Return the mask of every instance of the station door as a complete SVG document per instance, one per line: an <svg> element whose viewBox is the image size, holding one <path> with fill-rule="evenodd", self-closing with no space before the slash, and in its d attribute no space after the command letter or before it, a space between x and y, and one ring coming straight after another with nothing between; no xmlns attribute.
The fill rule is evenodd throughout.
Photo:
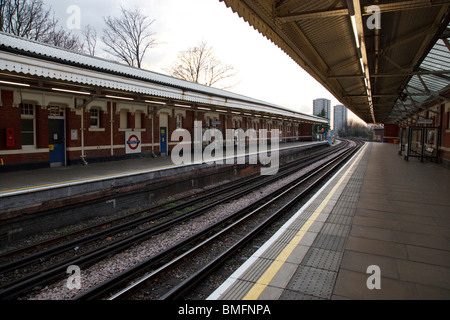
<svg viewBox="0 0 450 320"><path fill-rule="evenodd" d="M64 142L65 144L64 129L64 119L49 119L48 123L49 133L49 148L50 166L61 166L65 164L65 147Z"/></svg>

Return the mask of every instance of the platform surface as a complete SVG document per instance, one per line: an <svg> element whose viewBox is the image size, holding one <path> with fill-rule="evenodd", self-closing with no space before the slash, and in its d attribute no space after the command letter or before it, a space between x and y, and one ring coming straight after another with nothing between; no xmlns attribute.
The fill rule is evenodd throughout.
<svg viewBox="0 0 450 320"><path fill-rule="evenodd" d="M42 188L57 187L76 182L84 182L93 181L101 179L107 179L134 174L138 174L152 171L170 169L177 166L172 161L170 156L165 156L154 158L142 158L89 164L85 166L81 165L57 167L31 170L8 172L0 173L0 197L19 192L28 192ZM301 142L281 143L278 148L282 150L323 143L319 142Z"/></svg>
<svg viewBox="0 0 450 320"><path fill-rule="evenodd" d="M450 171L435 163L412 161L406 162L397 152L397 145L376 143L369 143L307 203L264 245L224 282L208 299L247 300L357 299L450 299Z"/></svg>

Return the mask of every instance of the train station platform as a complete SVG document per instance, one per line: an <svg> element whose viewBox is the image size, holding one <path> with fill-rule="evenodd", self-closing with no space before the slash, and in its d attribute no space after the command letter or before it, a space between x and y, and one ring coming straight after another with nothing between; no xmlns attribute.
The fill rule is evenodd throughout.
<svg viewBox="0 0 450 320"><path fill-rule="evenodd" d="M215 163L201 161L185 164L174 164L170 156L153 158L149 157L90 164L0 173L0 248L14 246L19 240L57 230L65 230L78 223L94 223L99 219L115 216L175 200L179 197L253 174L263 174L261 161L254 162L249 155L262 159L256 152L247 152L246 158L239 161L227 161L226 159L237 157L223 152L224 160ZM279 148L278 159L265 167L275 169L275 162L279 166L313 152L330 147L327 141L308 142L298 142L280 143Z"/></svg>
<svg viewBox="0 0 450 320"><path fill-rule="evenodd" d="M376 143L368 143L283 226L216 290L209 296L208 300L285 300L378 299L383 300L412 299L450 299L450 184L450 171L435 163L422 163L418 161L404 161L397 151L397 145Z"/></svg>
<svg viewBox="0 0 450 320"><path fill-rule="evenodd" d="M109 180L124 177L141 175L149 172L173 169L177 167L199 165L203 163L184 164L178 165L173 163L170 156L153 158L142 158L96 163L85 165L66 166L40 169L8 172L0 173L0 198L17 194L28 193L85 183L103 180ZM322 141L310 142L295 142L281 143L279 146L280 151L286 151L291 149L308 147L327 143Z"/></svg>
<svg viewBox="0 0 450 320"><path fill-rule="evenodd" d="M82 165L0 173L0 248L12 245L19 240L42 233L65 229L80 222L93 221L104 216L118 215L167 202L187 194L209 188L254 174L262 174L263 166L260 160L266 155L268 159L273 157L267 155L266 151L261 150L262 154L252 151L247 153L245 158L241 157L236 162L236 154L227 154L225 149L222 159L214 157L212 162L207 159L192 159L198 162L174 164L170 156L153 158L149 157ZM263 168L276 170L285 163L293 161L313 152L330 147L327 141L310 142L280 143L278 156Z"/></svg>

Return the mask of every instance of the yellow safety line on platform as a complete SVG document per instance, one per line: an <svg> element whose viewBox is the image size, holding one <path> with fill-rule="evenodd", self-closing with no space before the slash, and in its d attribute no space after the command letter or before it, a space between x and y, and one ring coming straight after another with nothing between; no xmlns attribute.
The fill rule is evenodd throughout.
<svg viewBox="0 0 450 320"><path fill-rule="evenodd" d="M364 148L352 164L329 193L319 206L294 237L273 262L265 272L258 280L244 297L243 300L257 300L259 297L266 288L300 242L306 233L335 193L346 177L361 157L365 150L366 146Z"/></svg>
<svg viewBox="0 0 450 320"><path fill-rule="evenodd" d="M25 187L6 190L0 191L0 194L3 194L25 190L30 190L61 185L70 184L70 183L88 181L111 177L119 176L127 174L131 174L136 173L165 169L177 166L179 166L175 164L170 165L162 166L148 169L143 169L111 174L91 177L52 183L34 186ZM279 149L269 150L270 151L281 151L285 149L296 148L291 146L290 147L278 148ZM220 159L214 159L214 161L222 161L236 156L230 157L224 157ZM195 165L204 163L200 161L201 162L195 162L184 164L187 165ZM254 155L259 153L258 152L254 152L246 154L246 156Z"/></svg>

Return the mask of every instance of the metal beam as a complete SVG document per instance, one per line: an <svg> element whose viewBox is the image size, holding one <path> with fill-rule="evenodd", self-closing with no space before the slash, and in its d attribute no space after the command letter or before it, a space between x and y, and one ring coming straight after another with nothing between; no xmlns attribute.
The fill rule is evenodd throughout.
<svg viewBox="0 0 450 320"><path fill-rule="evenodd" d="M283 23L302 20L307 19L313 19L330 17L348 15L348 9L334 9L336 10L317 11L313 11L300 13L296 13L284 15L277 15L276 17L280 19Z"/></svg>
<svg viewBox="0 0 450 320"><path fill-rule="evenodd" d="M372 95L371 89L370 76L368 65L368 57L364 33L364 28L365 28L362 16L360 0L352 0L353 8L349 11L354 11L355 15L354 16L354 20L356 24L356 31L360 42L360 46L361 58L364 65L365 70L361 71L366 74L368 85L368 95ZM373 124L376 123L375 115L374 113L373 106L369 105L370 112ZM366 94L367 99L368 98Z"/></svg>
<svg viewBox="0 0 450 320"><path fill-rule="evenodd" d="M343 79L354 79L365 78L365 75L361 74L357 75L345 75L333 76L329 76L328 79L332 79L336 80Z"/></svg>
<svg viewBox="0 0 450 320"><path fill-rule="evenodd" d="M396 77L402 77L411 76L418 75L416 76L427 75L437 75L437 76L445 74L450 74L450 70L437 70L439 71L425 70L424 69L414 72L389 73L383 74L371 74L370 76L371 78ZM337 75L327 77L330 79L337 79L358 78L364 78L364 74L357 75L354 74L350 75Z"/></svg>
<svg viewBox="0 0 450 320"><path fill-rule="evenodd" d="M421 76L419 75L417 76L421 83L424 88L424 90L419 90L427 93L430 93L430 90L426 84L423 80ZM414 88L414 87L409 84L408 85L408 86Z"/></svg>
<svg viewBox="0 0 450 320"><path fill-rule="evenodd" d="M393 97L394 98L400 96L397 94L380 94L376 95L372 95L373 98L389 98ZM366 95L348 95L345 97L354 98L365 98L368 96Z"/></svg>
<svg viewBox="0 0 450 320"><path fill-rule="evenodd" d="M443 40L448 50L450 51L450 41L449 43L448 39L444 38Z"/></svg>
<svg viewBox="0 0 450 320"><path fill-rule="evenodd" d="M435 76L440 78L446 81L449 81L450 83L450 77L443 75L446 74L450 74L449 70L443 70L446 72L439 72L433 73L429 73L431 75L435 75ZM427 73L423 73L425 74L420 74L422 75L426 75ZM419 70L423 70L425 69L421 69Z"/></svg>
<svg viewBox="0 0 450 320"><path fill-rule="evenodd" d="M412 10L424 8L428 8L437 6L441 6L447 3L445 0L440 1L418 0L414 0L410 1L401 1L393 3L381 4L376 4L380 8L380 12L383 13L408 10ZM289 14L285 15L276 15L284 22L295 21L305 19L323 18L324 17L336 16L349 15L349 9L335 9L333 10L323 10ZM363 15L370 15L373 13L367 11L370 6L364 6L364 10ZM276 8L279 12L281 6L285 5L288 1L276 6Z"/></svg>
<svg viewBox="0 0 450 320"><path fill-rule="evenodd" d="M450 74L450 70L436 70L438 71L427 70L421 69L421 70L414 72L406 72L395 74L397 73L387 74L378 74L370 76L372 77L396 77L413 76L418 75L416 76L429 75L437 75Z"/></svg>
<svg viewBox="0 0 450 320"><path fill-rule="evenodd" d="M359 66L359 62L354 60L351 60L339 66L333 68L333 74L329 74L331 75L335 75L337 73L341 72L341 71L355 66L355 64L358 64Z"/></svg>
<svg viewBox="0 0 450 320"><path fill-rule="evenodd" d="M428 0L414 0L410 1L401 1L393 3L381 4L376 4L380 9L381 13L409 10L434 7L435 6L441 6L447 3L444 1L434 1L432 2ZM289 22L301 20L306 19L311 19L328 17L337 16L349 15L349 9L333 9L331 10L323 10L304 12L299 13L281 14L275 15L283 22ZM370 15L373 13L367 11L370 6L365 6L362 15ZM290 1L288 1L276 6L277 12L280 12L280 7L284 5Z"/></svg>
<svg viewBox="0 0 450 320"><path fill-rule="evenodd" d="M444 0L436 0L432 1L428 0L411 0L407 1L400 1L392 3L388 3L384 4L378 3L377 5L380 9L381 13L393 12L397 11L412 10L418 9L427 8L448 4L448 1ZM373 13L366 13L369 6L364 6L364 15L369 15Z"/></svg>
<svg viewBox="0 0 450 320"><path fill-rule="evenodd" d="M384 45L381 50L380 54L382 55L386 55L388 51L389 51L398 47L404 46L410 42L414 41L423 37L423 34L429 31L429 26L426 26L416 30L406 35L401 36L391 40L389 45Z"/></svg>
<svg viewBox="0 0 450 320"><path fill-rule="evenodd" d="M438 96L439 94L439 92L433 91L428 92L430 93L424 92L423 93L411 92L411 93L406 91L409 98L413 96ZM384 98L399 97L399 94L376 94L371 96L374 98ZM368 96L366 95L348 95L345 97L354 98L363 98Z"/></svg>

